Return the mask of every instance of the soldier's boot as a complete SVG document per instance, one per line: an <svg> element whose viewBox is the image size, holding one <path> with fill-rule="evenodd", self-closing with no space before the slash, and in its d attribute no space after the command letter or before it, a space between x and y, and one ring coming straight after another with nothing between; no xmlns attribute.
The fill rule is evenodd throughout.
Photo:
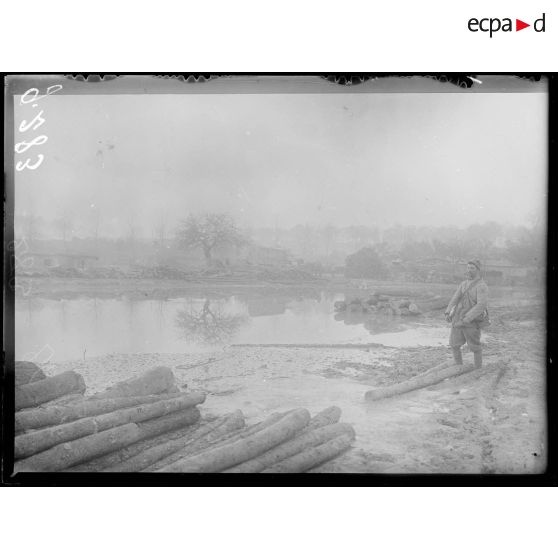
<svg viewBox="0 0 558 558"><path fill-rule="evenodd" d="M462 365L463 363L462 355L460 347L452 347L453 356L455 364L458 365Z"/></svg>
<svg viewBox="0 0 558 558"><path fill-rule="evenodd" d="M473 353L474 355L474 364L476 369L480 369L482 366L482 353L481 351L477 351Z"/></svg>

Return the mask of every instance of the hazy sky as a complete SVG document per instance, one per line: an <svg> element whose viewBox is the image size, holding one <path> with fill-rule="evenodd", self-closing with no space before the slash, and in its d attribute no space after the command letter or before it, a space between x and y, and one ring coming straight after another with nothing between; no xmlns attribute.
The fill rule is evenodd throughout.
<svg viewBox="0 0 558 558"><path fill-rule="evenodd" d="M67 211L77 223L76 230L83 235L98 210L101 236L125 234L132 222L139 234L150 237L157 223L164 221L169 229L190 212L230 212L242 226L347 225L467 225L477 222L494 221L513 224L529 224L530 220L546 211L546 185L547 99L543 93L463 93L443 94L318 94L246 95L53 95L40 102L46 123L36 132L48 135L48 142L27 152L45 154L45 162L36 170L16 173L16 213L32 212L50 220ZM31 119L38 109L16 103L16 128L22 118ZM29 137L16 131L16 141Z"/></svg>

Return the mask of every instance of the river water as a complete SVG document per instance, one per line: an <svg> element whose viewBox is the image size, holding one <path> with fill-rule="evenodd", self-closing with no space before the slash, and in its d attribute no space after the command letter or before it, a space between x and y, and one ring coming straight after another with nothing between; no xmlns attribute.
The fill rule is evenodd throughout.
<svg viewBox="0 0 558 558"><path fill-rule="evenodd" d="M42 362L71 360L117 353L198 353L211 352L231 344L321 344L378 343L394 347L447 345L448 331L447 327L435 327L417 320L412 321L371 314L334 314L333 305L336 300L343 300L343 294L321 293L313 297L265 296L227 296L216 298L175 298L163 300L146 300L126 297L112 298L82 298L62 300L31 298L16 300L16 359Z"/></svg>

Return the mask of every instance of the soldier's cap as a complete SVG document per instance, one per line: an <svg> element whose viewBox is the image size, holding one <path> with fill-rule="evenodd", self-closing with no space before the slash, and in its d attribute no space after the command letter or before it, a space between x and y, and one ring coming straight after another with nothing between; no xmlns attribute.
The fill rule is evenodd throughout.
<svg viewBox="0 0 558 558"><path fill-rule="evenodd" d="M470 260L466 263L468 264L471 264L475 266L480 272L481 268L481 265L480 260L476 259L472 260Z"/></svg>

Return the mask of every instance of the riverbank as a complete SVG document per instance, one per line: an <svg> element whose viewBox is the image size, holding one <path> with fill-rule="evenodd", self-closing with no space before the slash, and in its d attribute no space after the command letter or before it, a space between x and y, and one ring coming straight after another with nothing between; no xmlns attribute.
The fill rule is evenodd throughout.
<svg viewBox="0 0 558 558"><path fill-rule="evenodd" d="M30 277L18 277L15 284L21 287L17 290L18 296L48 298L52 299L93 297L104 298L112 298L124 295L139 298L170 298L178 296L220 294L224 292L228 294L265 294L274 293L304 294L318 291L343 292L350 296L358 296L365 292L378 290L418 297L440 295L444 296L453 294L456 285L450 284L422 283L408 283L388 281L356 280L341 278L326 278L303 281L299 280L266 281L260 280L240 281L236 279L212 279L193 281L170 279L105 279ZM517 290L510 287L495 287L495 293L504 292L513 293Z"/></svg>
<svg viewBox="0 0 558 558"><path fill-rule="evenodd" d="M325 331L312 331L313 341L303 340L304 327L320 327L329 321L308 321L308 309L317 304L325 315L333 311L331 300L308 303L322 292L357 294L377 289L424 294L452 294L454 285L374 283L363 286L354 282L328 282L321 284L271 285L266 283L245 285L189 284L171 281L127 282L121 286L125 295L140 298L172 297L179 290L182 296L247 296L268 299L277 292L298 303L289 303L289 314L302 329L291 332L297 341L257 341L255 332L242 345L226 344L202 352L150 350L144 342L139 344L144 350L126 353L120 348L111 353L69 360L55 359L42 367L51 374L71 369L83 375L90 394L149 368L162 365L171 367L180 385L208 393L203 412L217 417L240 408L251 424L274 412L301 406L315 413L332 404L342 408L342 420L353 425L357 437L350 451L315 472L386 473L535 473L543 471L546 463L545 352L544 298L541 292L531 289L491 288L491 326L484 336L484 368L428 388L367 404L363 394L372 387L390 385L410 378L452 357L447 347L438 341L450 333L439 310L422 316L418 326L395 318L383 318L384 338L363 328L361 334L375 343L326 340ZM101 299L118 297L115 284L109 280L89 282L56 280L56 284L39 282L33 286L45 297L90 297L92 287ZM411 333L422 327L428 332L436 332L437 337L422 336L420 343L409 342ZM265 318L271 337L279 337L277 315ZM141 313L130 313L132 333L136 322L146 319ZM472 354L464 352L465 361L472 361ZM112 309L106 314L114 319ZM255 305L256 314L262 309Z"/></svg>
<svg viewBox="0 0 558 558"><path fill-rule="evenodd" d="M329 405L337 405L343 410L342 418L356 429L357 437L350 451L314 472L389 473L442 473L474 474L497 473L536 473L544 470L546 458L545 378L543 324L534 318L497 324L485 349L485 365L482 369L428 388L373 403L364 403L364 393L372 386L386 385L405 380L451 357L446 347L392 348L379 346L372 349L347 348L229 347L222 351L204 355L164 354L115 354L84 361L72 361L47 365L51 373L72 369L82 374L92 393L113 382L155 365L171 366L180 385L208 393L204 412L217 416L241 408L250 424L272 413L303 405L314 413ZM472 360L472 355L465 352L465 360Z"/></svg>

